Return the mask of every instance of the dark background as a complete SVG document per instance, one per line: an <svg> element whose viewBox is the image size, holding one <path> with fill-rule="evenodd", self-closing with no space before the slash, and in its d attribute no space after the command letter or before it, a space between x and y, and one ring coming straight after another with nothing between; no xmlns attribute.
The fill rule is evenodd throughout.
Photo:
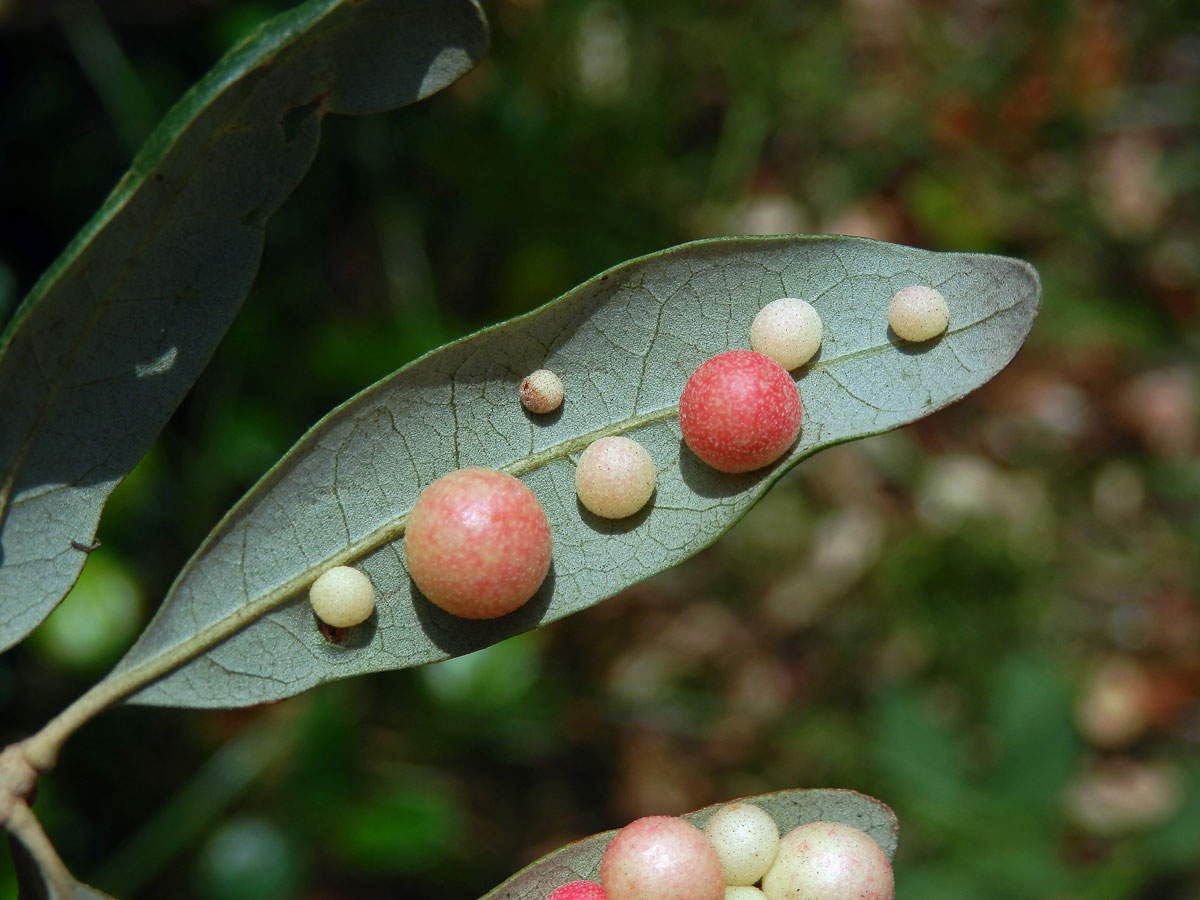
<svg viewBox="0 0 1200 900"><path fill-rule="evenodd" d="M122 898L475 898L544 851L643 814L679 812L740 795L802 785L858 788L890 803L903 824L897 876L900 898L1193 898L1200 894L1200 380L1200 14L1193 3L1027 0L614 2L490 0L494 47L479 69L426 104L369 119L329 119L315 168L270 225L262 271L233 330L154 448L113 497L79 588L28 642L0 658L0 739L29 734L97 679L132 639L186 558L221 515L312 422L351 394L442 342L535 307L614 263L692 238L752 232L851 232L936 249L994 251L1032 260L1044 278L1044 308L1028 344L1001 377L957 405L900 432L829 450L797 468L715 547L587 612L452 663L333 684L272 707L221 713L118 708L87 725L43 784L36 809L75 873ZM0 0L0 323L107 194L158 117L241 33L287 5L261 0ZM0 899L15 896L7 855L0 855Z"/></svg>

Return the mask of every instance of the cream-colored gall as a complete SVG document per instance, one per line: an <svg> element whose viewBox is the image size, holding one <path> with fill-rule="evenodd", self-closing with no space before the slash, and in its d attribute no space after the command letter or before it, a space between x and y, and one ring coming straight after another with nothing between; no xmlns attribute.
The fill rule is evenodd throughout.
<svg viewBox="0 0 1200 900"><path fill-rule="evenodd" d="M924 342L939 336L946 330L949 320L949 310L946 300L940 292L929 286L914 285L897 291L889 304L888 318L892 331L901 339L912 342Z"/></svg>
<svg viewBox="0 0 1200 900"><path fill-rule="evenodd" d="M348 628L366 621L375 610L375 590L369 577L357 569L346 566L337 566L321 574L310 588L309 597L314 613L325 624L339 628Z"/></svg>
<svg viewBox="0 0 1200 900"><path fill-rule="evenodd" d="M538 369L524 378L518 389L520 399L525 408L536 414L547 414L557 409L564 400L564 387L560 377L548 369Z"/></svg>
<svg viewBox="0 0 1200 900"><path fill-rule="evenodd" d="M867 833L841 822L819 821L796 827L781 838L775 861L762 879L762 890L767 900L803 900L816 897L822 900L894 900L894 880L890 862L879 845Z"/></svg>
<svg viewBox="0 0 1200 900"><path fill-rule="evenodd" d="M762 808L748 802L735 802L723 806L708 819L703 829L719 855L727 886L749 886L758 882L774 862L779 844L779 830L773 817Z"/></svg>
<svg viewBox="0 0 1200 900"><path fill-rule="evenodd" d="M617 519L632 515L642 509L654 491L656 475L654 464L646 450L637 442L625 437L606 437L593 442L581 453L576 470L576 489L579 500L591 513L604 518Z"/></svg>
<svg viewBox="0 0 1200 900"><path fill-rule="evenodd" d="M822 324L820 316L814 307L805 301L797 298L780 298L763 307L754 318L750 330L750 341L752 349L773 359L789 371L796 369L810 361L819 348L822 340Z"/></svg>

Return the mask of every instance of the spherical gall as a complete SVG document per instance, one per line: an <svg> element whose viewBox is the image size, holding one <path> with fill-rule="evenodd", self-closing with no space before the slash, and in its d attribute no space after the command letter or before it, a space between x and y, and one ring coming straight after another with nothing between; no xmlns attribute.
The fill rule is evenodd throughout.
<svg viewBox="0 0 1200 900"><path fill-rule="evenodd" d="M724 896L724 900L765 900L765 896L759 888L751 886L731 886L726 887Z"/></svg>
<svg viewBox="0 0 1200 900"><path fill-rule="evenodd" d="M449 613L469 619L488 619L502 616L520 607L537 592L548 571L551 559L551 534L545 513L535 494L517 478L497 470L482 468L464 468L440 477L422 492L408 518L404 547L409 572L416 585L431 602Z"/></svg>
<svg viewBox="0 0 1200 900"><path fill-rule="evenodd" d="M603 888L595 882L583 880L577 880L562 885L555 889L548 895L547 900L607 900L607 896Z"/></svg>
<svg viewBox="0 0 1200 900"><path fill-rule="evenodd" d="M788 370L793 370L807 363L816 353L820 346L822 338L822 322L815 308L804 300L793 298L781 298L770 303L761 309L755 317L750 328L750 341L752 349L771 358Z"/></svg>
<svg viewBox="0 0 1200 900"><path fill-rule="evenodd" d="M370 578L357 569L346 566L336 566L321 574L310 588L309 597L314 613L321 622L336 628L348 628L366 621L371 615L375 606L375 591Z"/></svg>
<svg viewBox="0 0 1200 900"><path fill-rule="evenodd" d="M645 505L654 491L656 474L654 464L646 450L639 443L624 437L606 437L593 442L581 454L576 467L576 489L579 500L593 514L604 518L617 519L633 515Z"/></svg>
<svg viewBox="0 0 1200 900"><path fill-rule="evenodd" d="M779 843L779 832L773 817L760 807L744 802L736 802L724 806L710 817L704 825L704 832L717 851L727 884L733 886L747 886L758 882L774 861Z"/></svg>
<svg viewBox="0 0 1200 900"><path fill-rule="evenodd" d="M784 455L793 444L800 430L802 413L800 395L791 377L781 365L763 354L752 351L734 350L717 355L699 366L687 381L680 400L679 413L683 439L691 451L703 461L717 470L730 473L748 472L771 464Z"/></svg>
<svg viewBox="0 0 1200 900"><path fill-rule="evenodd" d="M933 288L919 285L904 288L894 294L888 309L888 320L892 330L898 337L911 342L925 342L940 335L948 328L949 310L945 299L941 293Z"/></svg>
<svg viewBox="0 0 1200 900"><path fill-rule="evenodd" d="M851 826L835 822L816 822L797 827L781 838L776 860L763 878L762 889L768 900L892 900L895 891L891 865L880 846L866 833Z"/></svg>
<svg viewBox="0 0 1200 900"><path fill-rule="evenodd" d="M529 411L538 414L550 413L560 406L564 397L564 387L560 378L552 371L545 369L539 369L524 378L519 387L518 391L521 402Z"/></svg>
<svg viewBox="0 0 1200 900"><path fill-rule="evenodd" d="M619 831L605 851L601 865L601 882L609 900L723 900L725 884L717 852L699 829L682 819L666 816L651 816L636 820Z"/></svg>

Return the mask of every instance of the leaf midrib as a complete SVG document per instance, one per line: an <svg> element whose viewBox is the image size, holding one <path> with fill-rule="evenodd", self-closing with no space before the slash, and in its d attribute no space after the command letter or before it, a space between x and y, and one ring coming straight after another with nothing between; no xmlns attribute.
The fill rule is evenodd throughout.
<svg viewBox="0 0 1200 900"><path fill-rule="evenodd" d="M124 696L139 689L220 643L306 589L320 573L334 566L349 564L403 537L410 509L406 510L369 531L336 553L226 614L191 637L114 675L114 679L120 679L123 687L118 696ZM600 438L632 432L645 426L678 417L678 404L670 404L619 420L559 442L498 468L516 477L581 451ZM843 362L887 352L891 344L882 344L815 363L807 369L807 374L822 371ZM979 323L971 323L956 331L968 329ZM803 455L809 455L816 448L810 448ZM170 602L172 590L163 603Z"/></svg>

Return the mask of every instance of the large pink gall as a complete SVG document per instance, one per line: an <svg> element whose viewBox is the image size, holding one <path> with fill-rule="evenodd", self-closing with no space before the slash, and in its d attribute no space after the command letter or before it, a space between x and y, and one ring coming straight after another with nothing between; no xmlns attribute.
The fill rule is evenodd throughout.
<svg viewBox="0 0 1200 900"><path fill-rule="evenodd" d="M547 900L608 900L602 886L594 882L585 880L576 880L562 885L555 889L548 895Z"/></svg>
<svg viewBox="0 0 1200 900"><path fill-rule="evenodd" d="M699 828L682 819L668 816L649 816L634 821L620 830L607 847L601 863L601 882L609 900L724 900L725 880L717 851Z"/></svg>
<svg viewBox="0 0 1200 900"><path fill-rule="evenodd" d="M680 424L684 441L694 454L714 469L729 473L749 472L769 465L783 456L795 441L801 426L802 410L799 392L789 373L778 363L763 354L745 350L733 350L712 357L695 370L685 385L679 404Z"/></svg>
<svg viewBox="0 0 1200 900"><path fill-rule="evenodd" d="M440 477L421 493L408 518L404 547L409 573L420 590L433 604L454 615L471 619L492 619L519 608L534 595L546 577L551 559L551 536L548 520L536 495L521 481L505 472L484 468L464 468Z"/></svg>

